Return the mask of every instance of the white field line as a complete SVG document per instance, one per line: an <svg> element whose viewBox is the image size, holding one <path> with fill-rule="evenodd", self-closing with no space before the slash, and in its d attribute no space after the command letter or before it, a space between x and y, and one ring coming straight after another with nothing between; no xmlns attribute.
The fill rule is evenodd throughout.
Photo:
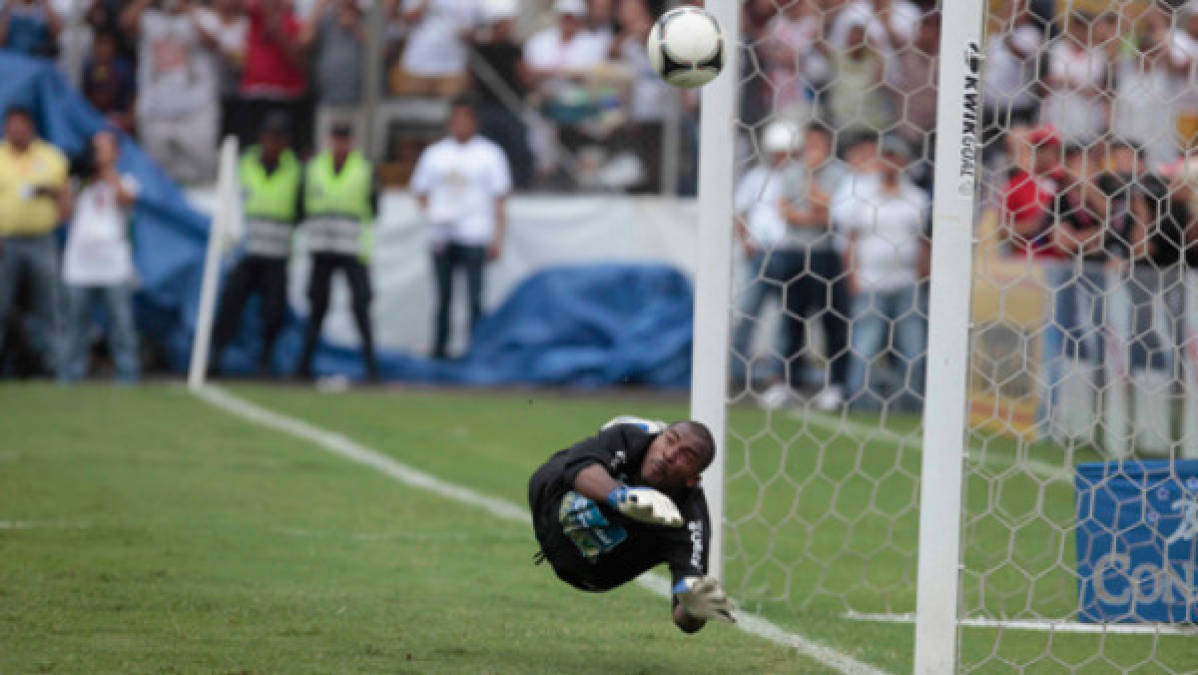
<svg viewBox="0 0 1198 675"><path fill-rule="evenodd" d="M958 624L967 627L1062 633L1100 634L1169 635L1193 636L1198 635L1198 628L1172 624L1152 623L1133 624L1127 623L1087 623L1071 621L1041 620L1009 620L975 617L958 620ZM891 623L914 623L915 617L913 613L879 614L849 612L842 615L847 619L861 621Z"/></svg>
<svg viewBox="0 0 1198 675"><path fill-rule="evenodd" d="M445 481L353 441L342 435L261 407L216 387L206 386L190 391L209 404L244 420L311 442L332 453L374 469L408 486L415 487L458 502L481 508L498 518L530 525L531 517L527 510L508 501L487 496L469 488ZM788 632L764 618L743 611L738 613L737 627L746 632L783 646L791 648L823 665L844 673L874 674L883 672L835 649L795 633ZM638 584L662 597L669 598L671 593L668 581L658 575L647 574L637 579Z"/></svg>
<svg viewBox="0 0 1198 675"><path fill-rule="evenodd" d="M922 452L923 433L913 431L905 434L883 427L874 427L848 418L815 411L796 409L791 414L793 418L823 429L849 436L858 442L872 440L887 442L897 446ZM1022 457L1014 457L988 450L972 444L968 447L967 460L991 465L997 468L1021 467L1039 478L1053 482L1072 483L1072 475L1066 467L1054 465L1045 461Z"/></svg>

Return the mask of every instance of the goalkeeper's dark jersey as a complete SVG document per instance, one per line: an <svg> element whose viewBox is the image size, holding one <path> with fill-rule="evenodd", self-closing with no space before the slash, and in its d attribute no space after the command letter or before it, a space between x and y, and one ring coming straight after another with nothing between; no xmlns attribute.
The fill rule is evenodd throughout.
<svg viewBox="0 0 1198 675"><path fill-rule="evenodd" d="M685 523L679 529L641 523L625 517L603 501L595 502L579 495L573 488L575 478L581 470L593 464L602 464L616 480L630 486L645 486L640 476L640 466L655 435L634 424L618 424L553 455L530 479L529 496L536 535L543 552L560 578L578 588L591 591L607 590L625 583L662 562L669 564L674 583L683 577L706 574L710 527L705 497L701 488L684 488L668 495L678 507Z"/></svg>

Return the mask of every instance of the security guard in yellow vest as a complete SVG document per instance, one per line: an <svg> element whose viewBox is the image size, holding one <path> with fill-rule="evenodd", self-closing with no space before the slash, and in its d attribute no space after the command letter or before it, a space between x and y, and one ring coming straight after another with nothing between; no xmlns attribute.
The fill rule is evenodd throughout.
<svg viewBox="0 0 1198 675"><path fill-rule="evenodd" d="M345 122L333 125L330 149L308 161L303 191L303 226L308 248L312 254L312 265L308 291L310 313L298 372L301 377L312 377L312 362L324 317L328 310L332 275L338 269L343 270L351 291L353 313L362 343L366 378L377 379L377 370L369 311L372 294L367 264L372 249L372 226L377 206L378 192L374 169L366 158L353 148L352 126Z"/></svg>
<svg viewBox="0 0 1198 675"><path fill-rule="evenodd" d="M294 231L299 221L303 166L289 148L290 125L286 115L276 114L267 118L263 125L258 145L249 148L239 162L239 173L243 196L243 209L246 228L245 255L228 277L215 324L213 338L212 371L218 370L222 351L235 335L245 304L255 291L261 296L262 350L259 356L259 369L268 373L271 369L272 346L284 323L287 298L287 267Z"/></svg>

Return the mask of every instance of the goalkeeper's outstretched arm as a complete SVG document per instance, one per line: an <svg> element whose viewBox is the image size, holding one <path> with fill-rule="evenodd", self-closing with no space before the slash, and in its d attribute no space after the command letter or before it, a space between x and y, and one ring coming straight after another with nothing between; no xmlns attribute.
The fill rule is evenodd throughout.
<svg viewBox="0 0 1198 675"><path fill-rule="evenodd" d="M603 501L614 490L620 486L602 464L594 463L578 472L573 487L582 495L596 501Z"/></svg>
<svg viewBox="0 0 1198 675"><path fill-rule="evenodd" d="M593 500L604 501L628 518L649 524L675 528L683 526L683 519L677 507L669 497L655 489L646 487L629 487L617 482L601 464L593 464L581 470L575 479L574 486L579 493Z"/></svg>

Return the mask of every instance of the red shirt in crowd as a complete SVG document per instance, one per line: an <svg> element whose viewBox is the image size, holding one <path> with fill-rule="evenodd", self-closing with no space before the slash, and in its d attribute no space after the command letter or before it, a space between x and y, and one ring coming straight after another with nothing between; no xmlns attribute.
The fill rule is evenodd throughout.
<svg viewBox="0 0 1198 675"><path fill-rule="evenodd" d="M250 0L247 4L247 11L250 23L247 39L246 58L243 69L240 90L243 96L262 97L297 98L304 94L307 86L305 74L300 65L289 58L287 50L272 33L269 24L268 8L274 4L281 15L277 20L281 30L291 41L297 41L301 28L301 23L296 17L289 2L285 0Z"/></svg>
<svg viewBox="0 0 1198 675"><path fill-rule="evenodd" d="M1061 183L1058 171L1034 176L1025 170L1017 170L1011 176L1003 192L1002 222L1010 229L1025 232L1024 236L1013 235L1009 241L1015 255L1032 255L1036 257L1060 257L1061 253L1051 242L1050 233L1044 226L1046 217L1053 207L1054 199Z"/></svg>

